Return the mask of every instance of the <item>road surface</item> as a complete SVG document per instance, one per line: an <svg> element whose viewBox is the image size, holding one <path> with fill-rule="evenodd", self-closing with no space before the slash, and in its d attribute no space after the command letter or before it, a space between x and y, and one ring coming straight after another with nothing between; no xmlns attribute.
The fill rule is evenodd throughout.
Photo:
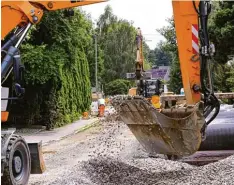
<svg viewBox="0 0 234 185"><path fill-rule="evenodd" d="M158 158L149 158L127 127L122 122L113 120L114 121L102 122L98 125L85 131L55 142L43 147L44 157L47 169L45 173L40 175L31 175L29 185L104 185L102 184L112 185L118 184L125 185L143 185L160 184L158 185L191 184L193 185L198 184L233 184L234 174L234 155L215 163L200 167L193 166L185 163L166 160L163 156L159 155ZM227 122L234 122L234 109L223 108L217 120Z"/></svg>

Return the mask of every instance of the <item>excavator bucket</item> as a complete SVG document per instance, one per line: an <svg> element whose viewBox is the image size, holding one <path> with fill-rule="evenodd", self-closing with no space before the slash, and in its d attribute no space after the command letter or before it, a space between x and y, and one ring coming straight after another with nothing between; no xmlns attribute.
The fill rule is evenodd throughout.
<svg viewBox="0 0 234 185"><path fill-rule="evenodd" d="M113 99L112 104L116 109L120 116L122 120L129 128L136 138L149 154L161 154L181 156L185 156L190 155L194 153L199 149L201 142L202 135L200 131L205 122L205 120L202 115L202 108L203 104L201 103L191 107L179 107L168 109L164 109L160 111L154 107L151 103L144 98L140 96L118 96Z"/></svg>
<svg viewBox="0 0 234 185"><path fill-rule="evenodd" d="M42 148L42 143L41 141L39 142L28 143L29 148L30 152L31 160L31 174L41 174L46 170L45 165L43 157Z"/></svg>

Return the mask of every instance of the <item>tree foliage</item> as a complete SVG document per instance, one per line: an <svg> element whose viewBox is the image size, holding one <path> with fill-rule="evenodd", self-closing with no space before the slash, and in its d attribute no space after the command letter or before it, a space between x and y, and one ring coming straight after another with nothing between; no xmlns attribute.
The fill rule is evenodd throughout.
<svg viewBox="0 0 234 185"><path fill-rule="evenodd" d="M116 79L126 79L126 73L134 72L135 68L136 52L136 28L132 24L132 22L123 19L119 19L113 12L111 6L106 6L104 13L100 16L98 20L96 32L98 35L98 41L100 49L103 51L104 69L101 80L104 85ZM145 66L144 66L146 70L151 68L151 66L148 59L149 49L148 45L144 41L143 45L144 49Z"/></svg>
<svg viewBox="0 0 234 185"><path fill-rule="evenodd" d="M23 44L21 49L22 59L26 69L25 79L26 85L26 93L23 102L17 104L14 112L19 115L17 122L20 123L36 124L40 123L46 125L48 129L56 126L60 126L64 124L69 123L77 119L82 112L89 109L91 101L91 89L88 60L91 59L87 55L87 51L91 50L92 46L92 38L90 31L92 28L92 23L85 14L81 13L79 10L75 10L75 16L71 17L72 18L64 17L63 11L56 11L45 14L41 23L36 26L36 29L31 32L29 39L26 44Z"/></svg>
<svg viewBox="0 0 234 185"><path fill-rule="evenodd" d="M143 50L144 64L144 70L150 70L152 68L152 64L150 60L150 51L151 51L149 47L145 41L143 39Z"/></svg>
<svg viewBox="0 0 234 185"><path fill-rule="evenodd" d="M169 51L168 53L168 50L165 50L165 45L166 43L162 41L161 41L154 50L151 50L149 54L149 59L153 66L170 66L172 61L171 55Z"/></svg>
<svg viewBox="0 0 234 185"><path fill-rule="evenodd" d="M169 61L170 67L171 65L170 75L169 86L168 88L169 90L174 92L175 93L179 93L181 88L183 87L181 73L179 60L177 44L176 39L175 25L173 17L169 19L167 19L168 25L163 27L164 28L158 29L158 32L167 40L164 42L162 42L159 44L160 48L160 52L163 53L164 60ZM159 60L163 60L162 56Z"/></svg>
<svg viewBox="0 0 234 185"><path fill-rule="evenodd" d="M223 2L215 2L212 11L210 18L209 25L210 40L215 44L216 48L216 52L214 58L214 82L217 89L224 92L228 92L233 91L234 87L233 78L234 73L234 69L233 65L229 65L228 62L233 59L234 55L234 41L233 43L234 37L233 33L234 31L234 2L230 1L225 1Z"/></svg>
<svg viewBox="0 0 234 185"><path fill-rule="evenodd" d="M131 83L127 80L119 79L115 79L117 80L114 80L110 82L106 85L106 94L109 95L127 94L129 89L131 85Z"/></svg>

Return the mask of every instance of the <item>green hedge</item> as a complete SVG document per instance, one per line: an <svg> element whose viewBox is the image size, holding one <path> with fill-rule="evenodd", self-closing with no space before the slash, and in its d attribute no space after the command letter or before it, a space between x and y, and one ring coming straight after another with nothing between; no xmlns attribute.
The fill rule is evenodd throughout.
<svg viewBox="0 0 234 185"><path fill-rule="evenodd" d="M75 16L71 18L64 17L62 11L58 11L47 13L44 17L42 21L30 34L26 44L22 45L21 50L22 60L26 68L25 81L26 93L24 99L11 106L12 111L11 116L17 123L26 125L39 124L46 125L48 129L70 123L78 119L82 112L89 109L91 102L91 87L88 60L86 55L86 51L93 47L92 44L92 38L90 34L92 27L91 21L82 14L79 10L75 10Z"/></svg>

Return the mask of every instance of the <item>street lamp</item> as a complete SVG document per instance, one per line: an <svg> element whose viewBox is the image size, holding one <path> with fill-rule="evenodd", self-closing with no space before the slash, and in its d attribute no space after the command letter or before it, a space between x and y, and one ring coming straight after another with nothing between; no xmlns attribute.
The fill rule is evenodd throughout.
<svg viewBox="0 0 234 185"><path fill-rule="evenodd" d="M95 41L95 80L96 92L98 92L98 79L97 74L98 70L97 61L97 36L95 33L94 37Z"/></svg>
<svg viewBox="0 0 234 185"><path fill-rule="evenodd" d="M96 92L99 92L98 83L98 74L97 76L98 72L98 62L97 64L98 60L97 47L97 41L98 33L96 33L94 34L95 46L95 80ZM95 31L98 26L97 20L95 20L94 23ZM102 31L99 31L99 35L100 33Z"/></svg>

